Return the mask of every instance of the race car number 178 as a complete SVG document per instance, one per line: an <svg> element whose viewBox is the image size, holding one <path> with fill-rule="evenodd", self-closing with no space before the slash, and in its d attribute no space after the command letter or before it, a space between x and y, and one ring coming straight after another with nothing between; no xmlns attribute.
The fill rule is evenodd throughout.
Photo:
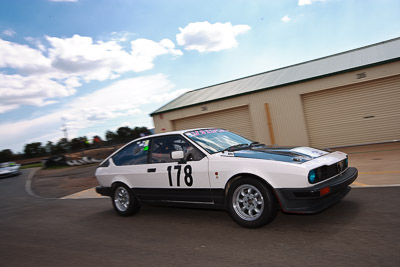
<svg viewBox="0 0 400 267"><path fill-rule="evenodd" d="M192 168L190 165L186 165L184 168L184 180L185 184L189 187L193 185ZM180 187L180 179L182 167L181 165L175 165L174 168L175 169L177 170L176 185L176 186ZM167 168L169 181L169 185L172 186L173 186L172 170L172 166L168 166Z"/></svg>

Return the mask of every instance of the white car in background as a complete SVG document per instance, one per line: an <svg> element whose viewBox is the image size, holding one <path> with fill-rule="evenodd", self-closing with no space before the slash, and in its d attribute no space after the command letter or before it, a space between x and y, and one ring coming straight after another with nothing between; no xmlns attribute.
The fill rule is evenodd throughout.
<svg viewBox="0 0 400 267"><path fill-rule="evenodd" d="M349 185L357 178L358 172L356 168L349 167L347 154L339 152L328 152L307 147L273 148L252 141L231 132L221 129L212 128L170 132L136 139L115 152L100 164L95 173L100 185L95 189L99 194L111 197L113 206L117 214L125 217L137 212L142 204L150 203L169 204L177 206L226 209L235 222L245 227L253 228L262 226L272 221L279 210L290 213L317 213L336 203L350 191Z"/></svg>
<svg viewBox="0 0 400 267"><path fill-rule="evenodd" d="M0 163L0 177L4 177L15 176L19 174L20 172L20 167L21 165L14 162L3 162L5 163Z"/></svg>

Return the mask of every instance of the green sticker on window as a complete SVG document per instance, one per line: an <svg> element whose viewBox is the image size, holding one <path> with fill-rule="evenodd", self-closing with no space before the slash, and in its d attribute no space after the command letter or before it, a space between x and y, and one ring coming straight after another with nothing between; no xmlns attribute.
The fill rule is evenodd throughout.
<svg viewBox="0 0 400 267"><path fill-rule="evenodd" d="M150 148L147 146L145 148L144 146L144 151L146 151Z"/></svg>

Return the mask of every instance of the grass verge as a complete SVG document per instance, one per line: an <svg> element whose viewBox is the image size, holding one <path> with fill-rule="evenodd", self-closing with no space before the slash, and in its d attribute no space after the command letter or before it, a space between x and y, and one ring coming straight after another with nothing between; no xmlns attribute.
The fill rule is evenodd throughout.
<svg viewBox="0 0 400 267"><path fill-rule="evenodd" d="M33 164L22 165L20 168L20 169L24 169L31 168L42 167L42 164L40 163L35 163Z"/></svg>

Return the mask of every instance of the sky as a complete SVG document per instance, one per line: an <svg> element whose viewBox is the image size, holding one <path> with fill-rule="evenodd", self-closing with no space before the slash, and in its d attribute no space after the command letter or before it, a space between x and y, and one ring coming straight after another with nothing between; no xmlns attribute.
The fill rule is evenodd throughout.
<svg viewBox="0 0 400 267"><path fill-rule="evenodd" d="M25 144L36 142L55 142L64 137L63 128L67 128L68 138L86 136L91 140L95 134L103 137L107 130L114 131L122 126L154 128L153 122L149 114L180 95L188 91L260 73L400 37L400 0L272 0L124 0L1 0L0 5L0 150L10 149L15 153L22 152Z"/></svg>

